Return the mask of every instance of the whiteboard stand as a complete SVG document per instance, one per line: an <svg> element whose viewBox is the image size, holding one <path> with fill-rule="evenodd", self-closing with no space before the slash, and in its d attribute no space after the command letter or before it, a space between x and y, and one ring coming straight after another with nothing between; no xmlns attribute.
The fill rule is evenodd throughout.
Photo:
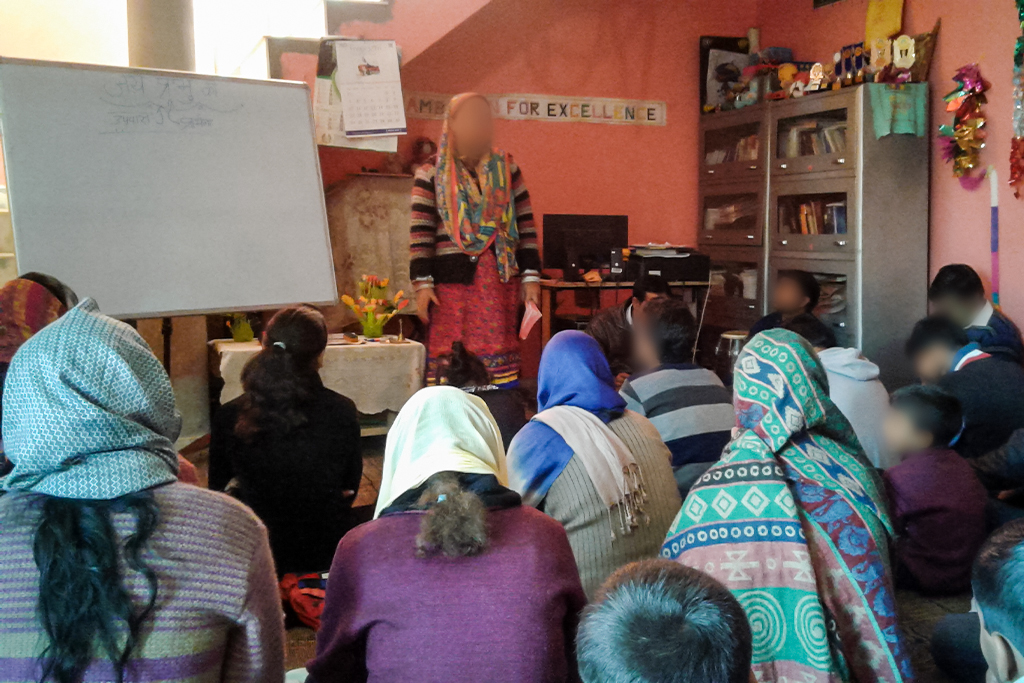
<svg viewBox="0 0 1024 683"><path fill-rule="evenodd" d="M171 373L171 344L173 329L173 325L172 318L168 317L163 317L162 322L161 330L163 341L163 366L169 377Z"/></svg>

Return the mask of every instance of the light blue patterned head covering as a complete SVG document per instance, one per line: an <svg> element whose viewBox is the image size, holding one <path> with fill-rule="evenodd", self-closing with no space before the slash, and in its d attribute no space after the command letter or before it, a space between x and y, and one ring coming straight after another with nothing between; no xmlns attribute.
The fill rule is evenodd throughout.
<svg viewBox="0 0 1024 683"><path fill-rule="evenodd" d="M168 376L144 340L130 326L101 314L94 300L86 299L56 322L49 325L24 344L15 355L8 372L4 390L3 431L6 455L14 464L14 469L3 481L4 489L36 492L62 498L109 500L176 480L178 465L173 443L180 431L181 423Z"/></svg>

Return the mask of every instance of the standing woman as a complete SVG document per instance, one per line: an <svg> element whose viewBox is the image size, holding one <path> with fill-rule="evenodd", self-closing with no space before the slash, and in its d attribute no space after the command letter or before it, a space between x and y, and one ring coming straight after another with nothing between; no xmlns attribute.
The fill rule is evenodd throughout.
<svg viewBox="0 0 1024 683"><path fill-rule="evenodd" d="M213 421L210 454L210 488L221 491L235 478L239 496L267 526L278 574L322 571L329 567L339 540L355 523L351 509L363 473L357 409L351 400L323 386L318 372L327 342L327 328L322 314L311 306L293 306L279 311L267 325L262 350L247 362L242 372L243 395L220 408Z"/></svg>
<svg viewBox="0 0 1024 683"><path fill-rule="evenodd" d="M461 341L482 358L495 384L512 384L518 381L520 359L516 320L521 288L522 300L540 304L539 270L541 266L530 199L520 171L508 153L492 148L493 126L490 104L481 94L465 93L451 99L435 163L418 169L413 187L410 272L415 287L419 318L427 325L428 378L437 379L438 358L449 352L454 341Z"/></svg>

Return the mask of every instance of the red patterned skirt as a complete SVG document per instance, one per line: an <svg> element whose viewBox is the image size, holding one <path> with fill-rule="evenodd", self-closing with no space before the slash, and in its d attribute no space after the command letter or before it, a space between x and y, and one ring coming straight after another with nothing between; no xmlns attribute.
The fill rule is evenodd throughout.
<svg viewBox="0 0 1024 683"><path fill-rule="evenodd" d="M440 306L433 306L427 336L427 384L437 384L438 358L450 353L453 341L462 341L467 350L478 356L487 367L493 383L509 386L518 382L520 363L518 332L516 328L520 286L517 279L502 284L498 275L496 258L490 248L480 256L473 284L435 284L435 294L440 302Z"/></svg>

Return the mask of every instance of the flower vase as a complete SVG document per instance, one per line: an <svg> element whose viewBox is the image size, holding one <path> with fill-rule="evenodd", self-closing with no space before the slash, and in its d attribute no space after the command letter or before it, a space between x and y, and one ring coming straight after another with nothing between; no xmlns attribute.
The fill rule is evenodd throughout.
<svg viewBox="0 0 1024 683"><path fill-rule="evenodd" d="M370 320L372 321L361 320L363 335L366 339L376 339L382 337L384 333L384 326L386 321L382 320Z"/></svg>
<svg viewBox="0 0 1024 683"><path fill-rule="evenodd" d="M232 335L233 342L251 342L254 338L254 332L250 322L245 314L233 314L232 319L229 325Z"/></svg>

